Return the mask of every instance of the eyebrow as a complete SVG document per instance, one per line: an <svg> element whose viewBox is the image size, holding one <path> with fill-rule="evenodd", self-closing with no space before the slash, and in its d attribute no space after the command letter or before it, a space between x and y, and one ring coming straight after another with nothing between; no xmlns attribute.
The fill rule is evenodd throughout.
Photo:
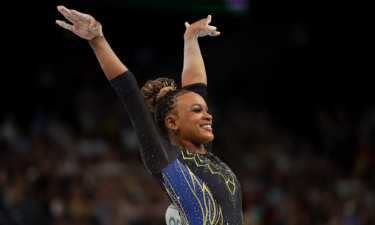
<svg viewBox="0 0 375 225"><path fill-rule="evenodd" d="M203 107L203 106L204 105L200 104L196 103L198 104L194 104L190 106L190 108L194 106L198 106ZM206 105L206 108L208 108L208 105Z"/></svg>

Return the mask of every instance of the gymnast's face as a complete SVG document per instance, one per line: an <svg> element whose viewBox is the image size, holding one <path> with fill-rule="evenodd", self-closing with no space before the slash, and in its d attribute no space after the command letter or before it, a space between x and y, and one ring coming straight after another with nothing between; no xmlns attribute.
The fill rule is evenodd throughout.
<svg viewBox="0 0 375 225"><path fill-rule="evenodd" d="M204 99L200 95L193 92L189 92L178 97L177 98L177 104L176 108L178 115L175 121L176 125L178 128L177 137L191 142L197 145L204 144L214 139L211 126L212 124L212 116L208 112L208 108Z"/></svg>

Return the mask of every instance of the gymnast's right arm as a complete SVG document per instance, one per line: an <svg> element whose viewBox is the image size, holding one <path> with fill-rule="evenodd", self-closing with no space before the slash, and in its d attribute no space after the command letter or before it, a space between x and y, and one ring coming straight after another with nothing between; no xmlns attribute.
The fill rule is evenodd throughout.
<svg viewBox="0 0 375 225"><path fill-rule="evenodd" d="M56 22L61 26L71 31L81 37L88 40L108 80L109 80L117 94L125 106L131 120L139 145L143 162L151 174L157 174L170 163L167 152L168 145L166 141L162 139L154 122L152 116L145 100L141 92L134 76L117 57L105 39L101 31L101 25L92 16L67 9L59 5L58 10L67 19L75 25L72 26L60 21Z"/></svg>

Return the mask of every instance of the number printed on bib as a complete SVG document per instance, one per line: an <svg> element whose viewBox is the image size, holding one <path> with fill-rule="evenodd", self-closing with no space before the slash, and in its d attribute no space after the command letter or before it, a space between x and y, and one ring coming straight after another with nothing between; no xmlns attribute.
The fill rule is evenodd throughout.
<svg viewBox="0 0 375 225"><path fill-rule="evenodd" d="M169 224L167 225L180 225L181 224L179 219L177 218L176 220L174 217L170 217L169 222ZM176 222L177 220L177 224Z"/></svg>

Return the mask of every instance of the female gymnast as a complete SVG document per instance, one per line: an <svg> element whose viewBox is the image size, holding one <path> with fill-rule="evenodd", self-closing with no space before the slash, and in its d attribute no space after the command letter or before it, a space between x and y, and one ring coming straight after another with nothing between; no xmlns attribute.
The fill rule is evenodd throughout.
<svg viewBox="0 0 375 225"><path fill-rule="evenodd" d="M142 159L147 169L158 182L172 203L178 210L182 225L193 224L219 224L232 225L243 224L242 205L242 197L240 185L234 173L219 159L211 152L212 142L214 136L212 132L212 117L209 113L206 103L207 89L207 82L205 68L198 43L198 37L219 35L215 27L207 25L211 22L211 15L187 27L184 36L185 43L184 52L184 62L182 76L182 89L176 89L177 86L172 79L164 78L149 81L140 89L134 76L117 57L103 36L101 24L95 20L92 16L59 6L58 11L68 20L73 23L73 26L62 21L55 21L61 26L71 31L82 38L88 40L106 76L124 105L129 115L138 141Z"/></svg>

